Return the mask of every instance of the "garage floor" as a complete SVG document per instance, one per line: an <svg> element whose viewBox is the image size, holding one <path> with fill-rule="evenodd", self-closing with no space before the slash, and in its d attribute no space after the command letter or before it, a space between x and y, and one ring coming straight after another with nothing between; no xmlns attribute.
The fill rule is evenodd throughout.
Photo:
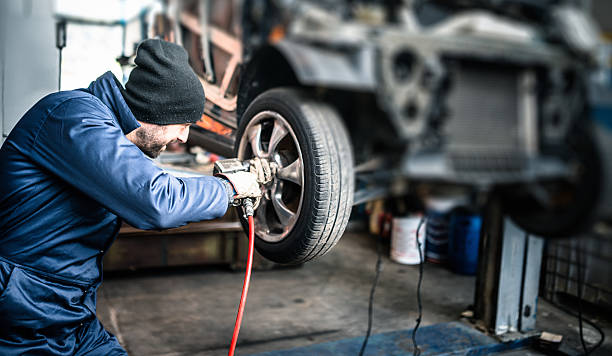
<svg viewBox="0 0 612 356"><path fill-rule="evenodd" d="M243 355L267 351L292 348L364 335L366 331L368 299L376 261L376 239L366 233L350 229L331 253L301 267L254 272L244 319L241 328L237 354ZM156 270L108 275L98 293L98 314L106 328L115 334L131 355L225 355L231 336L242 285L243 272L231 272L226 267L208 267ZM415 291L418 273L417 267L397 264L388 259L388 246L385 246L384 266L375 295L373 333L413 328L416 315ZM472 303L475 278L457 275L440 266L426 264L422 293L424 302L423 325L459 320L462 312ZM539 329L565 334L564 350L576 352L579 343L576 319L563 313L545 301L541 301L538 312ZM609 340L594 355L612 355L611 325L607 324L605 330ZM592 328L585 327L586 341L598 341L598 335ZM525 355L525 350L506 354Z"/></svg>

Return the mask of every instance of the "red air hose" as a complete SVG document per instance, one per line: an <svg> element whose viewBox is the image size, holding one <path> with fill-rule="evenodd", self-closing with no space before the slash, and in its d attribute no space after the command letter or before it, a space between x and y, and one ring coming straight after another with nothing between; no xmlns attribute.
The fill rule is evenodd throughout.
<svg viewBox="0 0 612 356"><path fill-rule="evenodd" d="M254 247L254 221L253 216L248 216L249 238L248 258L247 263L244 280L240 303L235 324L231 343L229 351L228 356L233 356L235 351L236 346L240 327L246 302L250 279L253 259Z"/></svg>

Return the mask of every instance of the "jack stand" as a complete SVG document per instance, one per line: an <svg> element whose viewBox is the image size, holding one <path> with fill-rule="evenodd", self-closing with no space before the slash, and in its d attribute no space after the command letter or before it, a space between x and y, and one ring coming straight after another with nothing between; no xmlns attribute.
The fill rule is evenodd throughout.
<svg viewBox="0 0 612 356"><path fill-rule="evenodd" d="M479 250L479 260L475 294L475 317L479 326L498 337L503 342L529 338L539 334L535 329L540 273L542 261L544 242L542 238L529 235L514 224L509 218L504 216L499 198L493 196L487 204L483 218Z"/></svg>

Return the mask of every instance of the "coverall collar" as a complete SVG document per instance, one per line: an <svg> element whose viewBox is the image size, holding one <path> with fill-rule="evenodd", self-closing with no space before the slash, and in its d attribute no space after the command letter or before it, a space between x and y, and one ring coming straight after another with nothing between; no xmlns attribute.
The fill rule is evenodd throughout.
<svg viewBox="0 0 612 356"><path fill-rule="evenodd" d="M111 71L107 71L88 86L87 91L94 95L113 111L124 134L127 134L140 126L140 125L129 108L122 95L123 87Z"/></svg>

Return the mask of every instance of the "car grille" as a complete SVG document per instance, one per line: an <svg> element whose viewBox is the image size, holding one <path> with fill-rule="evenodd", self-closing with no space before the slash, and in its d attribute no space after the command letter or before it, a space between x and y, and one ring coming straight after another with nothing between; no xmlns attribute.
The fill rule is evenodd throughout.
<svg viewBox="0 0 612 356"><path fill-rule="evenodd" d="M525 168L526 156L520 144L519 129L519 81L520 69L488 64L464 62L454 62L449 68L452 85L447 100L450 115L444 126L444 135L451 165L457 171L482 171L486 170L503 171L517 171Z"/></svg>

